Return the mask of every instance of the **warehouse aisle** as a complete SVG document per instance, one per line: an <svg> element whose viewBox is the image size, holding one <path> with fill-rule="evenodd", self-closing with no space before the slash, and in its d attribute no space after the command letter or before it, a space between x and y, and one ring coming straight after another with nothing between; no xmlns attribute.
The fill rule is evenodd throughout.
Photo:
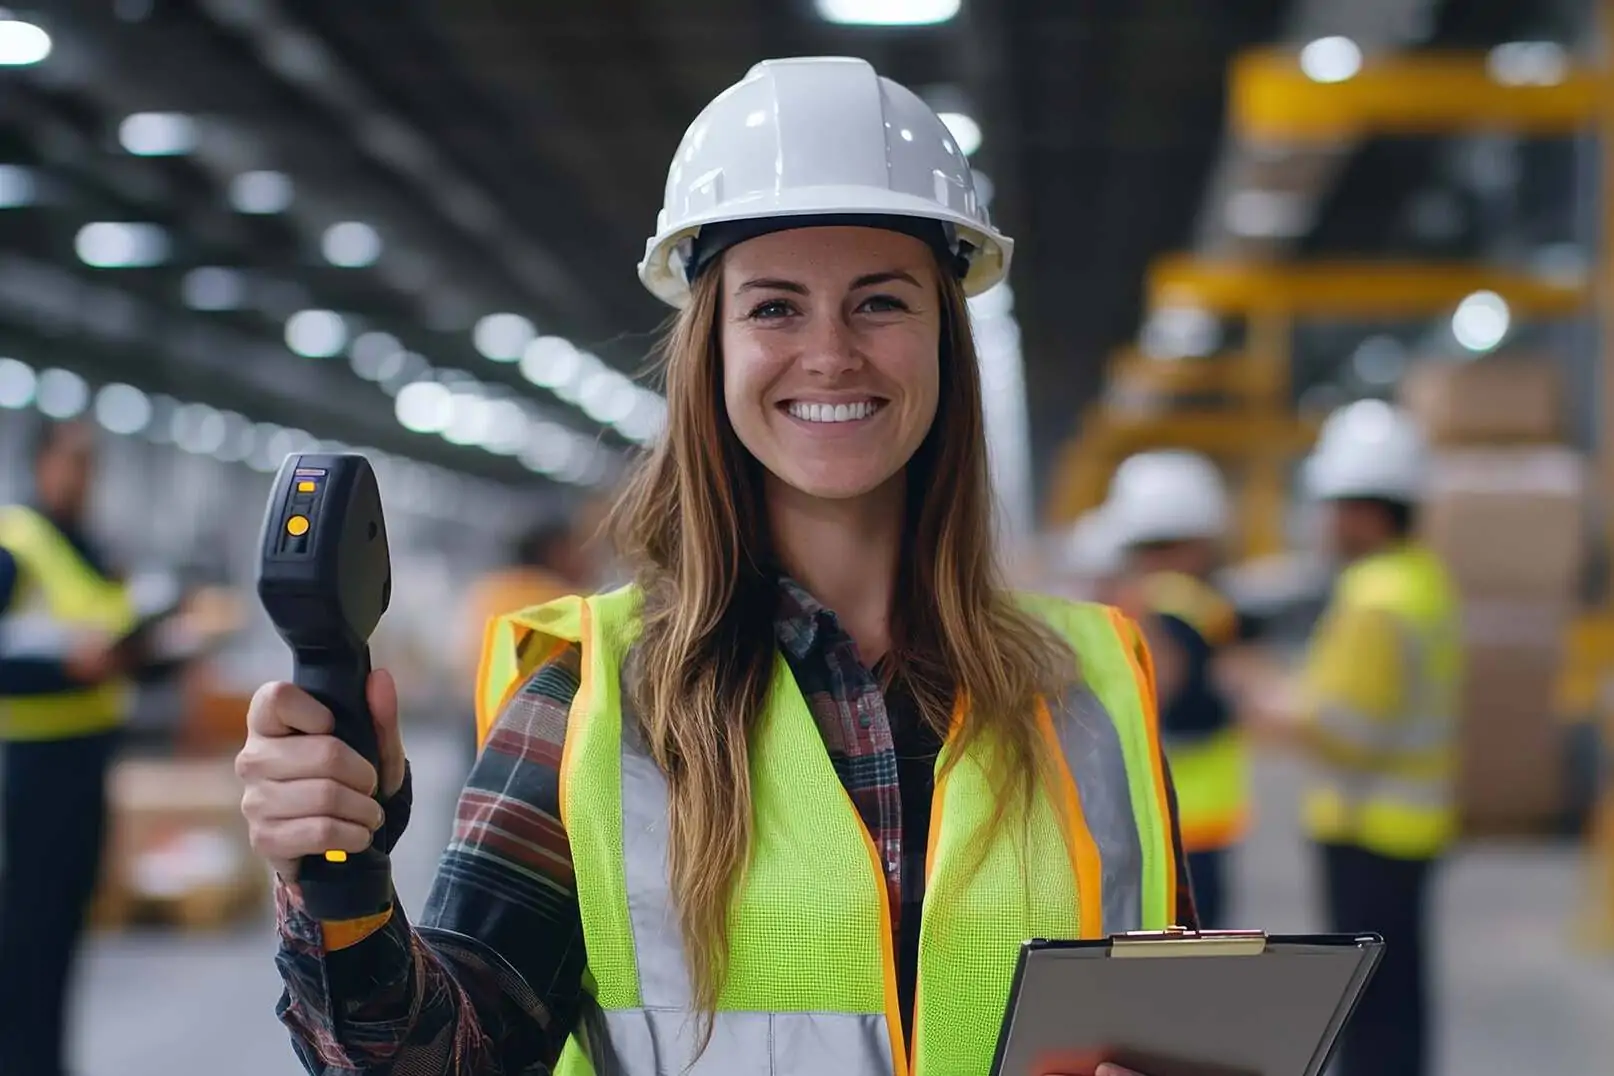
<svg viewBox="0 0 1614 1076"><path fill-rule="evenodd" d="M1578 881L1576 859L1570 848L1477 849L1452 864L1442 884L1442 1076L1515 1076L1522 1072L1579 1073L1608 1072L1614 1050L1614 959L1574 961L1567 954ZM89 957L78 1058L83 1076L202 1076L227 1070L236 1076L294 1076L299 1070L272 1012L279 988L271 961L273 936L261 925L222 937L151 935L98 938ZM1286 764L1263 764L1258 777L1264 816L1256 839L1239 864L1243 918L1277 930L1311 929L1310 880L1290 810L1299 780ZM426 892L437 853L447 838L450 804L457 790L462 747L446 730L416 729L409 734L418 784L416 816L398 863L398 886L409 907L418 907Z"/></svg>

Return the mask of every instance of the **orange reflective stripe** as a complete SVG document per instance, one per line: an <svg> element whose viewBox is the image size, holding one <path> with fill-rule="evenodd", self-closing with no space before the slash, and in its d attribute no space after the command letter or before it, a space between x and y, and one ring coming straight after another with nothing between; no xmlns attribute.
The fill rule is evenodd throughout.
<svg viewBox="0 0 1614 1076"><path fill-rule="evenodd" d="M1174 920L1179 901L1178 886L1177 852L1173 842L1170 822L1171 818L1166 788L1164 755L1160 739L1157 691L1151 653L1142 632L1135 623L1118 610L1111 607L1109 613L1123 640L1131 639L1133 646L1126 648L1139 688L1151 750L1155 789L1161 818L1163 822L1161 838L1169 867L1166 872L1167 888L1167 914Z"/></svg>
<svg viewBox="0 0 1614 1076"><path fill-rule="evenodd" d="M1045 701L1039 699L1037 703L1038 724L1050 750L1059 761L1058 770L1061 787L1058 791L1063 801L1067 834L1066 846L1070 856L1072 872L1076 886L1080 935L1085 938L1103 938L1103 922L1102 860L1096 842L1087 826L1074 780L1065 761L1062 746Z"/></svg>
<svg viewBox="0 0 1614 1076"><path fill-rule="evenodd" d="M905 1043L897 983L897 976L889 886L882 859L866 826L860 823L859 827L879 891L881 954L884 979L885 1010L891 1045L895 1076L908 1076L912 1066ZM857 814L857 807L848 792L846 798L847 805Z"/></svg>

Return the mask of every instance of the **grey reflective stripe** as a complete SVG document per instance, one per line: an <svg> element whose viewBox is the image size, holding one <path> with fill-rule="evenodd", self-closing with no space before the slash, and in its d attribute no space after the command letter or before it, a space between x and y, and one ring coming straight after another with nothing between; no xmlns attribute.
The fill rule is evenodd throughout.
<svg viewBox="0 0 1614 1076"><path fill-rule="evenodd" d="M1318 723L1322 731L1360 752L1381 755L1410 755L1427 753L1449 745L1453 731L1449 719L1424 715L1408 718L1377 718L1340 704L1326 704L1319 708Z"/></svg>
<svg viewBox="0 0 1614 1076"><path fill-rule="evenodd" d="M1104 933L1138 930L1142 927L1141 842L1133 809L1126 762L1114 721L1100 700L1086 686L1079 686L1050 708L1056 734L1078 794L1085 823L1098 848L1102 864L1103 926Z"/></svg>
<svg viewBox="0 0 1614 1076"><path fill-rule="evenodd" d="M647 752L626 684L622 695L622 807L624 880L643 1005L650 1009L687 1010L693 1005L690 976L682 947L682 937L668 882L669 845L668 792L664 774Z"/></svg>
<svg viewBox="0 0 1614 1076"><path fill-rule="evenodd" d="M1452 782L1442 778L1417 779L1361 772L1330 770L1318 776L1317 789L1335 793L1350 807L1361 807L1371 802L1384 802L1420 810L1443 810L1453 806Z"/></svg>
<svg viewBox="0 0 1614 1076"><path fill-rule="evenodd" d="M70 653L76 640L82 635L82 630L64 622L45 612L36 610L20 610L0 619L0 655L12 658L32 658L61 659Z"/></svg>
<svg viewBox="0 0 1614 1076"><path fill-rule="evenodd" d="M1442 687L1432 674L1430 657L1433 641L1398 616L1395 620L1404 669L1409 678L1403 715L1387 719L1377 718L1338 703L1324 704L1317 713L1320 729L1355 749L1387 757L1387 766L1393 768L1397 760L1414 760L1451 746L1456 731L1451 698L1443 698ZM1374 799L1389 800L1419 809L1444 809L1452 804L1450 780L1443 776L1413 777L1324 766L1323 784L1355 807Z"/></svg>
<svg viewBox="0 0 1614 1076"><path fill-rule="evenodd" d="M825 1076L890 1076L894 1066L884 1017L876 1015L804 1013L720 1012L714 1017L712 1040L692 1066L698 1024L688 1011L646 1008L603 1012L609 1044L590 1050L596 1076L692 1076Z"/></svg>

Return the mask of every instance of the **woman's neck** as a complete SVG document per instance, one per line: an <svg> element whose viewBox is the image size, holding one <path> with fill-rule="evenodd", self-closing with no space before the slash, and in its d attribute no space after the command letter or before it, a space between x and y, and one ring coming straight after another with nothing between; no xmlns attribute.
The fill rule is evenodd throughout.
<svg viewBox="0 0 1614 1076"><path fill-rule="evenodd" d="M890 649L890 618L903 530L904 484L900 475L879 488L855 499L829 500L807 496L769 477L768 513L774 547L786 572L821 603L835 612L842 626L852 637L865 664L872 665Z"/></svg>

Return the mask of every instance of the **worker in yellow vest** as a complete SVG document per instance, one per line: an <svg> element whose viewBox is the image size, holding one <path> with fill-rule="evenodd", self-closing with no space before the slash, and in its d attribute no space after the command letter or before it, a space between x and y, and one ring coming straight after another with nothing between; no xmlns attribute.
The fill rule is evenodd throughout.
<svg viewBox="0 0 1614 1076"><path fill-rule="evenodd" d="M1127 591L1134 596L1139 618L1150 634L1159 685L1162 735L1178 793L1184 846L1188 854L1200 918L1211 928L1227 926L1229 854L1245 835L1249 821L1249 784L1244 740L1232 708L1216 681L1216 657L1240 636L1238 612L1208 582L1222 558L1231 516L1221 475L1211 460L1191 451L1161 450L1130 456L1116 470L1103 511L1114 540L1126 555Z"/></svg>
<svg viewBox="0 0 1614 1076"><path fill-rule="evenodd" d="M383 747L380 773L330 739L330 715L285 683L256 694L239 763L253 845L276 867L285 1021L309 1071L659 1073L835 1072L841 1076L983 1076L989 1071L1019 946L1029 936L1091 937L1194 920L1155 716L1150 657L1137 628L1112 608L1007 592L997 581L980 383L965 300L1004 279L1011 245L989 222L968 166L939 117L914 94L854 58L768 60L707 106L679 148L640 277L679 313L665 346L669 425L623 494L617 521L635 584L597 596L567 598L499 619L489 635L478 692L484 739L433 894L417 924L397 905L359 922L311 922L294 883L298 856L396 841L409 789L390 679L377 673L371 699Z"/></svg>
<svg viewBox="0 0 1614 1076"><path fill-rule="evenodd" d="M1331 415L1305 468L1306 487L1326 511L1326 533L1344 567L1311 642L1301 701L1295 708L1301 740L1312 756L1316 776L1304 805L1307 830L1320 849L1330 921L1338 931L1378 931L1387 941L1386 953L1345 1037L1340 1063L1346 1076L1422 1076L1429 1072L1429 894L1434 867L1456 833L1453 785L1457 700L1462 658L1460 611L1454 586L1439 558L1413 538L1427 471L1427 450L1420 432L1408 415L1380 401L1361 401Z"/></svg>
<svg viewBox="0 0 1614 1076"><path fill-rule="evenodd" d="M82 528L93 473L95 433L86 422L45 423L32 450L34 497L32 504L0 507L0 743L4 862L0 866L0 1072L17 1076L62 1076L67 1033L67 1011L72 965L98 874L107 820L107 776L117 732L125 716L127 688L124 678L136 658L131 647L118 642L136 623L131 599Z"/></svg>

